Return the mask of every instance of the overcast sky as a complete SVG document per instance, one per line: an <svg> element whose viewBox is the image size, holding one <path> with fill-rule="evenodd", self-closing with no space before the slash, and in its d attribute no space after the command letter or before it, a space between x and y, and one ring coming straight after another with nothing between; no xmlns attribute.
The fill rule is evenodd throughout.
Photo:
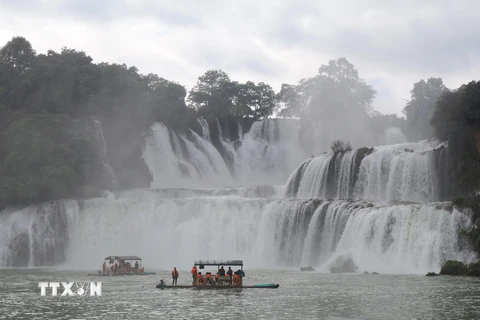
<svg viewBox="0 0 480 320"><path fill-rule="evenodd" d="M136 66L143 73L155 73L170 80L178 81L189 89L195 84L197 77L209 69L224 69L233 80L243 81L250 80L267 82L278 92L282 83L296 84L301 78L314 76L321 65L340 57L345 57L358 68L360 75L378 91L374 106L381 113L396 113L400 114L414 82L427 77L442 77L449 88L455 88L462 84L478 78L480 71L480 1L410 1L364 0L360 1L270 0L97 0L0 0L0 47L14 36L25 36L39 53L45 53L49 49L60 51L63 46L84 51L97 62L123 63Z"/></svg>

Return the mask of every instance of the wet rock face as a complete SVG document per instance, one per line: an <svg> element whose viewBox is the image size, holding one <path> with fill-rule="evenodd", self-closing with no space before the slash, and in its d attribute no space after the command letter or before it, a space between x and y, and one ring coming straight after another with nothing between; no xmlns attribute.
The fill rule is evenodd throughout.
<svg viewBox="0 0 480 320"><path fill-rule="evenodd" d="M301 267L301 270L302 272L315 271L315 269L313 267L309 266L307 267Z"/></svg>
<svg viewBox="0 0 480 320"><path fill-rule="evenodd" d="M355 264L352 258L350 257L339 256L334 263L330 269L331 273L351 273L355 272L358 268Z"/></svg>
<svg viewBox="0 0 480 320"><path fill-rule="evenodd" d="M10 254L7 258L7 265L14 267L23 267L27 266L30 258L30 247L29 238L26 233L21 233L16 236L10 240L9 245L9 252L15 254Z"/></svg>

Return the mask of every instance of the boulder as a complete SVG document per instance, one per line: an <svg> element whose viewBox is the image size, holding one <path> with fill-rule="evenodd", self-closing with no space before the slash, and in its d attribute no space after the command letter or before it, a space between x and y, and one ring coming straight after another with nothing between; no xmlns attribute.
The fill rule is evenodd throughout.
<svg viewBox="0 0 480 320"><path fill-rule="evenodd" d="M463 263L459 261L451 260L449 260L445 262L441 268L440 273L442 275L466 275L468 270L467 266Z"/></svg>
<svg viewBox="0 0 480 320"><path fill-rule="evenodd" d="M313 271L314 271L316 270L312 267L310 266L306 267L302 267L300 268L302 272Z"/></svg>
<svg viewBox="0 0 480 320"><path fill-rule="evenodd" d="M351 273L355 272L358 268L355 264L352 258L350 257L339 256L335 261L330 269L331 273Z"/></svg>

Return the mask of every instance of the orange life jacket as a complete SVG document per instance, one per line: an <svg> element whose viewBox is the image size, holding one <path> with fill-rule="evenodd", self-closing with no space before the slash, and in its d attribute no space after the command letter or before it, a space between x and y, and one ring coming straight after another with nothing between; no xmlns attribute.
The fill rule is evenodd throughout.
<svg viewBox="0 0 480 320"><path fill-rule="evenodd" d="M195 275L197 274L197 269L194 265L194 267L192 267L191 273Z"/></svg>
<svg viewBox="0 0 480 320"><path fill-rule="evenodd" d="M219 278L219 274L216 274L215 277L217 280Z"/></svg>
<svg viewBox="0 0 480 320"><path fill-rule="evenodd" d="M178 270L173 270L172 273L172 277L178 277Z"/></svg>
<svg viewBox="0 0 480 320"><path fill-rule="evenodd" d="M197 274L197 279L199 279L203 276L201 274Z"/></svg>
<svg viewBox="0 0 480 320"><path fill-rule="evenodd" d="M207 279L211 277L211 274L206 274L206 277Z"/></svg>

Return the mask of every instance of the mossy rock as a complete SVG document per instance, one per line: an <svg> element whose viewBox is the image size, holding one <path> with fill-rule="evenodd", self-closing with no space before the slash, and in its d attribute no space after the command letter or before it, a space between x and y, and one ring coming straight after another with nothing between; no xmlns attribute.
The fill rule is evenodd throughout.
<svg viewBox="0 0 480 320"><path fill-rule="evenodd" d="M442 275L466 275L468 270L467 266L463 263L459 261L451 260L449 260L445 262L440 271L441 276Z"/></svg>
<svg viewBox="0 0 480 320"><path fill-rule="evenodd" d="M439 275L434 272L429 272L425 275L428 276L437 276Z"/></svg>
<svg viewBox="0 0 480 320"><path fill-rule="evenodd" d="M466 275L471 276L480 276L480 262L475 262L477 263L470 263L468 266L468 270Z"/></svg>

